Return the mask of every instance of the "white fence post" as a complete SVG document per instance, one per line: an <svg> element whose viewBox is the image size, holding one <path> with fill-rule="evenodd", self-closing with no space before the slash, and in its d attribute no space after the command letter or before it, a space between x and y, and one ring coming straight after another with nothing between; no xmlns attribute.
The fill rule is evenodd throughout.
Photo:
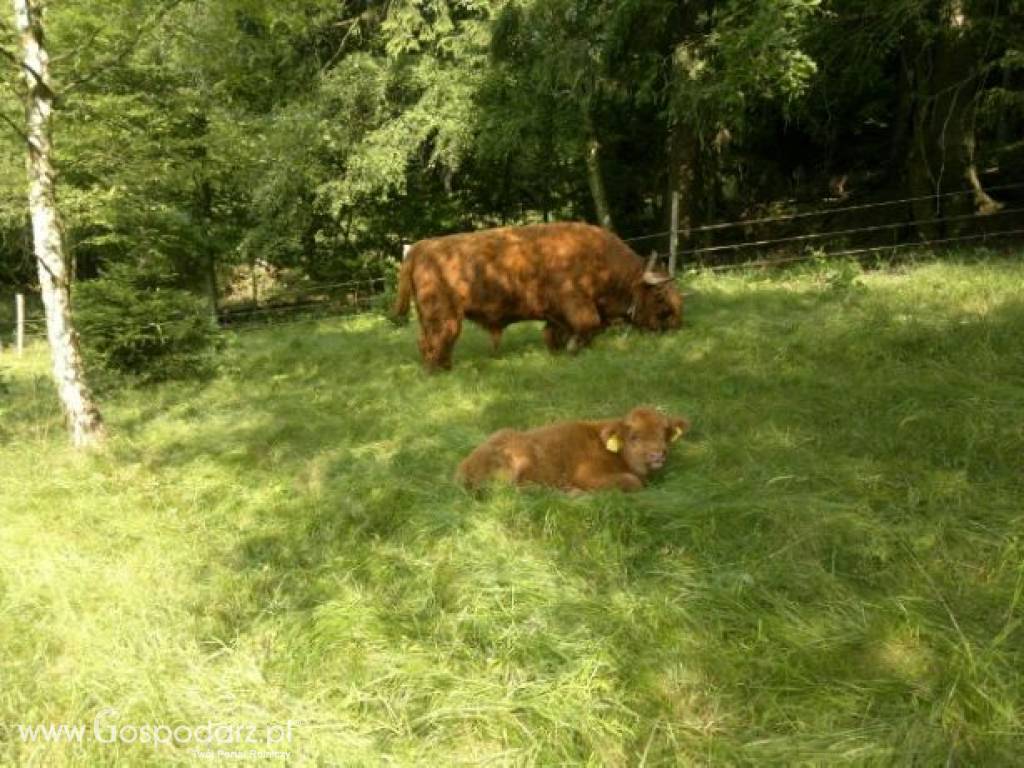
<svg viewBox="0 0 1024 768"><path fill-rule="evenodd" d="M669 274L674 276L676 271L677 262L679 227L679 191L673 191L671 202L671 223L669 263Z"/></svg>
<svg viewBox="0 0 1024 768"><path fill-rule="evenodd" d="M16 296L16 345L18 356L22 355L24 346L25 314L25 310L24 295L19 292Z"/></svg>

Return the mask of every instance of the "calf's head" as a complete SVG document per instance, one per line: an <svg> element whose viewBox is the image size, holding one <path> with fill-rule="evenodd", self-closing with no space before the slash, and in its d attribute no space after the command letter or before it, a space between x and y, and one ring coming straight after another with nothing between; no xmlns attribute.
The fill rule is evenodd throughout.
<svg viewBox="0 0 1024 768"><path fill-rule="evenodd" d="M650 262L638 282L634 287L634 302L631 311L631 320L633 324L646 330L663 331L678 329L682 323L683 299L672 277L666 274L653 271Z"/></svg>
<svg viewBox="0 0 1024 768"><path fill-rule="evenodd" d="M649 472L660 469L665 464L668 444L677 440L690 428L687 419L667 416L651 408L639 407L629 412L626 417L602 428L600 437L606 449L622 456L632 473L644 478Z"/></svg>

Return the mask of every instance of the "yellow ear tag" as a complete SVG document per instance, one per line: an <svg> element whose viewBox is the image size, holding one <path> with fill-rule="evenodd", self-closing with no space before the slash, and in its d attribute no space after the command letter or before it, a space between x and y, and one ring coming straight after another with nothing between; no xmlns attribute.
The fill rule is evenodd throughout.
<svg viewBox="0 0 1024 768"><path fill-rule="evenodd" d="M616 435L613 435L607 439L606 444L606 449L613 453L618 453L622 446L620 438Z"/></svg>
<svg viewBox="0 0 1024 768"><path fill-rule="evenodd" d="M685 433L681 427L676 426L672 435L669 442L674 442L678 440Z"/></svg>

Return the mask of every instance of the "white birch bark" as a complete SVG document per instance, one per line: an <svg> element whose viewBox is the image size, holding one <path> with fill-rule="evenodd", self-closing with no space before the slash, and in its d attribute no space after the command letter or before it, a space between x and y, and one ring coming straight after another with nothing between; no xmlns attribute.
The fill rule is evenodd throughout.
<svg viewBox="0 0 1024 768"><path fill-rule="evenodd" d="M78 339L73 327L70 303L70 286L56 204L50 140L51 115L53 95L49 79L48 57L43 42L41 11L38 0L12 0L22 56L22 72L27 88L26 121L28 196L35 254L57 389L67 420L73 444L82 447L101 440L104 434L102 418L85 381Z"/></svg>

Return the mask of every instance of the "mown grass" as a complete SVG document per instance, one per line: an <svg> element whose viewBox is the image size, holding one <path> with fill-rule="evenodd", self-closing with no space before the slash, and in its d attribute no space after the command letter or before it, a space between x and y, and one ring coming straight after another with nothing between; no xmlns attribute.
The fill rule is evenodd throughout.
<svg viewBox="0 0 1024 768"><path fill-rule="evenodd" d="M412 327L398 330L376 317L291 325L236 336L214 381L121 393L103 404L114 437L102 452L78 456L66 447L41 346L24 358L0 357L6 391L0 394L0 719L0 765L190 765L198 760L186 745L23 743L14 724L88 723L108 706L127 724L297 723L289 750L293 764L352 765L1010 765L1024 748L1024 482L1024 264L992 261L924 266L860 275L848 268L686 279L693 291L686 330L666 337L611 332L578 357L549 357L534 326L511 329L500 357L490 358L484 333L469 329L457 349L454 373L427 378L419 369ZM565 418L614 416L641 402L691 416L695 426L658 479L642 493L568 497L553 492L500 490L475 499L449 481L456 462L492 430Z"/></svg>

